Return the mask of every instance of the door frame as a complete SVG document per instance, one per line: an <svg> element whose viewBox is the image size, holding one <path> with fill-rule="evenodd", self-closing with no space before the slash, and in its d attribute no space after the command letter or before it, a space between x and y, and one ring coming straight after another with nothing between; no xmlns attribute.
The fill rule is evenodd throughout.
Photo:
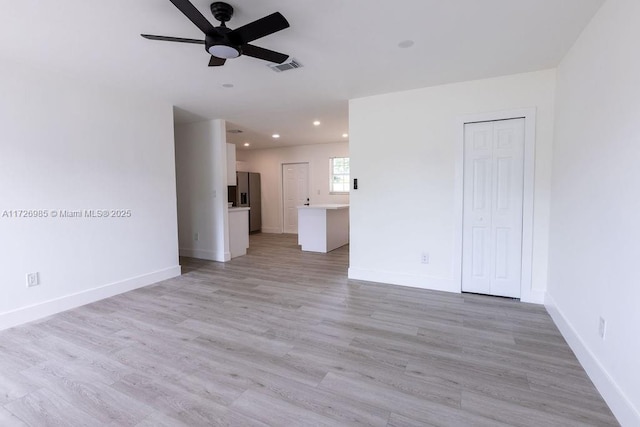
<svg viewBox="0 0 640 427"><path fill-rule="evenodd" d="M307 164L307 182L309 197L311 196L310 187L311 165L311 161L294 161L292 162L282 162L280 165L280 230L280 234L285 234L285 219L284 212L285 214L285 209L284 202L285 204L284 192L285 182L284 165L290 165Z"/></svg>
<svg viewBox="0 0 640 427"><path fill-rule="evenodd" d="M532 290L533 236L534 203L535 153L536 107L459 116L456 121L455 173L454 186L454 232L453 277L462 293L463 222L464 186L464 140L465 124L472 123L525 118L524 153L523 213L522 234L521 294L520 300L524 302L542 303L542 294Z"/></svg>

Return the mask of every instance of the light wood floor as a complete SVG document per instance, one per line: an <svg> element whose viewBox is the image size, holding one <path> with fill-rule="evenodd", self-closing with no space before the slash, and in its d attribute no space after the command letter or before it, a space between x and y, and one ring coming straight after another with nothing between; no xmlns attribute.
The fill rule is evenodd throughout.
<svg viewBox="0 0 640 427"><path fill-rule="evenodd" d="M252 235L249 254L225 264L183 259L183 276L25 325L0 332L0 426L123 426L236 425L240 426L357 425L390 426L551 426L618 425L543 307L503 299L471 295L458 295L346 280L348 249L344 247L325 255L300 252L294 236Z"/></svg>

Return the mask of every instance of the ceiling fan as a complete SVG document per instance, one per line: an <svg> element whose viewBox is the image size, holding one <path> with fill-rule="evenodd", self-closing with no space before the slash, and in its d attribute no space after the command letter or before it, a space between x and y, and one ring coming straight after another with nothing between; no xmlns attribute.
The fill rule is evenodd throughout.
<svg viewBox="0 0 640 427"><path fill-rule="evenodd" d="M288 55L256 46L248 43L289 27L288 21L278 12L269 15L233 30L227 27L225 23L230 20L233 14L232 6L223 2L215 2L210 5L211 11L216 20L220 21L221 25L217 27L213 26L198 10L189 0L170 0L179 10L203 32L205 36L204 40L141 34L145 39L197 44L204 44L206 50L211 56L208 66L221 66L225 64L226 60L244 55L280 64L287 59Z"/></svg>

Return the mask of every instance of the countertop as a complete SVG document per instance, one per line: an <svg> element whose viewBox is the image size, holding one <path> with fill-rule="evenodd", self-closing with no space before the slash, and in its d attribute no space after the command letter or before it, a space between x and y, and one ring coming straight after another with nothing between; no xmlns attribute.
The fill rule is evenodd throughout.
<svg viewBox="0 0 640 427"><path fill-rule="evenodd" d="M323 209L328 210L347 209L349 208L349 204L318 204L314 205L310 205L300 206L296 207L299 209Z"/></svg>
<svg viewBox="0 0 640 427"><path fill-rule="evenodd" d="M228 210L230 212L250 211L250 207L229 207Z"/></svg>

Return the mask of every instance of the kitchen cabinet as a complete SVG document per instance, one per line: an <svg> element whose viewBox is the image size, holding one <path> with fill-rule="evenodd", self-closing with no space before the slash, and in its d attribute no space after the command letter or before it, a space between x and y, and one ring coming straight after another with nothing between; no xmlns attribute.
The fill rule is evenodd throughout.
<svg viewBox="0 0 640 427"><path fill-rule="evenodd" d="M249 245L249 225L248 216L250 208L245 207L228 208L229 238L229 246L232 259L233 258L245 255Z"/></svg>

